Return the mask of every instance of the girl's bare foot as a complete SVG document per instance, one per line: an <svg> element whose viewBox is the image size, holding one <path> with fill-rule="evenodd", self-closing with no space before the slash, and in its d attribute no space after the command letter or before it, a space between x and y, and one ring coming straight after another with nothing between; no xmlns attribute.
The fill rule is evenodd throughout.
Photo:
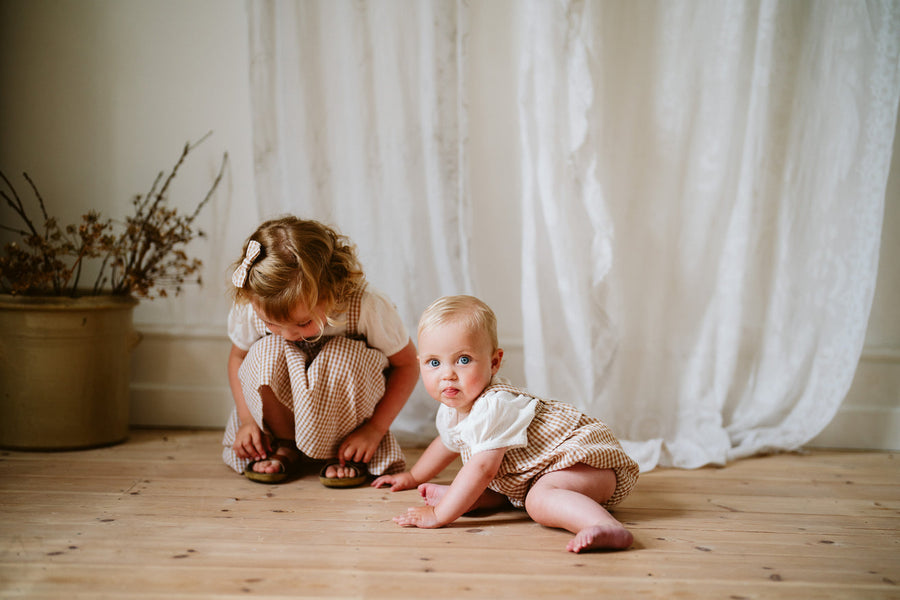
<svg viewBox="0 0 900 600"><path fill-rule="evenodd" d="M418 486L418 490L425 502L426 506L436 506L449 489L449 486L429 483L425 483Z"/></svg>
<svg viewBox="0 0 900 600"><path fill-rule="evenodd" d="M287 473L296 462L300 459L300 455L299 451L288 446L280 446L266 459L255 461L252 465L252 470L259 473L266 473L270 474L279 473Z"/></svg>
<svg viewBox="0 0 900 600"><path fill-rule="evenodd" d="M333 479L355 478L361 475L361 474L355 465L349 464L342 466L338 464L331 465L328 465L325 471L325 477Z"/></svg>
<svg viewBox="0 0 900 600"><path fill-rule="evenodd" d="M568 544L566 550L577 553L588 550L599 549L621 550L630 547L633 542L633 536L627 529L619 525L596 525L580 530Z"/></svg>

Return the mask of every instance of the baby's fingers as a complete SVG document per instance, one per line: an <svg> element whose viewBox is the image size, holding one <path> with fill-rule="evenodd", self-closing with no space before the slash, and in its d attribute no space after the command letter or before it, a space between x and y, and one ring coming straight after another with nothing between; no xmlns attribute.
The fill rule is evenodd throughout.
<svg viewBox="0 0 900 600"><path fill-rule="evenodd" d="M371 486L375 488L390 487L391 491L397 491L393 488L397 487L394 476L389 475L385 475L377 478L372 482Z"/></svg>
<svg viewBox="0 0 900 600"><path fill-rule="evenodd" d="M417 507L408 508L406 514L394 518L395 522L402 526L415 526L421 528L435 528L441 526L437 519L433 508L429 506Z"/></svg>
<svg viewBox="0 0 900 600"><path fill-rule="evenodd" d="M418 522L417 516L414 513L408 512L403 515L399 515L393 518L394 522L401 526L408 527L412 527L417 526ZM407 510L411 511L414 509L409 509Z"/></svg>

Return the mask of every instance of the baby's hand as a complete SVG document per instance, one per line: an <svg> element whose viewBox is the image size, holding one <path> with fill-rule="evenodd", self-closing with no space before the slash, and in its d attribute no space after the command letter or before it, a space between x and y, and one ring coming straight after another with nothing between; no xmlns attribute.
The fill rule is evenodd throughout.
<svg viewBox="0 0 900 600"><path fill-rule="evenodd" d="M394 492L413 488L417 487L418 483L413 477L409 471L391 475L383 475L375 479L372 483L372 487L378 488L386 486L390 486L390 491Z"/></svg>
<svg viewBox="0 0 900 600"><path fill-rule="evenodd" d="M442 526L435 514L434 507L430 506L425 506L421 507L412 507L407 509L407 513L393 518L394 522L402 526L414 526L420 528L437 528Z"/></svg>

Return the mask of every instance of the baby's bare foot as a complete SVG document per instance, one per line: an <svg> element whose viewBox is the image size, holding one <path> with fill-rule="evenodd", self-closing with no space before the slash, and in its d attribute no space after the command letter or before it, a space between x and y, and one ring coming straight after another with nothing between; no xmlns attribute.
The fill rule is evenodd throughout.
<svg viewBox="0 0 900 600"><path fill-rule="evenodd" d="M449 486L429 483L425 483L418 486L418 491L424 500L426 505L431 506L436 506L449 489Z"/></svg>
<svg viewBox="0 0 900 600"><path fill-rule="evenodd" d="M633 542L633 536L628 530L619 525L596 525L580 530L568 544L566 550L577 553L588 550L597 549L610 549L614 550L627 549Z"/></svg>

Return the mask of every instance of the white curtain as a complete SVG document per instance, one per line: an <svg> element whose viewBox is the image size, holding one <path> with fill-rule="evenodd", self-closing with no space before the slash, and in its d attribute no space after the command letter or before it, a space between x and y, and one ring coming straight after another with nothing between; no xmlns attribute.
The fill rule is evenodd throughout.
<svg viewBox="0 0 900 600"><path fill-rule="evenodd" d="M831 420L849 386L860 354L875 282L882 211L900 88L900 4L888 1L683 1L649 2L523 0L505 3L513 35L518 104L507 108L518 124L518 138L506 141L519 167L522 262L522 320L527 386L534 392L573 403L610 424L646 470L658 464L695 467L765 451L797 448L814 437ZM357 242L371 281L389 293L412 328L423 307L440 294L477 291L472 274L505 268L470 256L472 211L468 181L467 63L489 58L471 54L467 40L472 10L464 1L248 1L256 186L265 215L292 212L332 222ZM433 402L418 393L396 423L400 433L432 430Z"/></svg>
<svg viewBox="0 0 900 600"><path fill-rule="evenodd" d="M264 218L290 213L332 224L356 243L370 283L390 295L414 336L419 313L439 295L470 291L468 246L469 204L466 162L466 116L463 90L465 2L384 0L248 1L250 68L256 193ZM417 393L394 425L401 438L415 435L423 428L433 430L434 400Z"/></svg>
<svg viewBox="0 0 900 600"><path fill-rule="evenodd" d="M658 464L694 467L772 450L795 449L815 437L833 417L849 387L861 352L876 279L881 223L898 100L899 5L895 2L780 1L728 2L534 2L522 4L519 103L523 165L523 327L529 388L580 400L582 408L607 420L646 469Z"/></svg>

